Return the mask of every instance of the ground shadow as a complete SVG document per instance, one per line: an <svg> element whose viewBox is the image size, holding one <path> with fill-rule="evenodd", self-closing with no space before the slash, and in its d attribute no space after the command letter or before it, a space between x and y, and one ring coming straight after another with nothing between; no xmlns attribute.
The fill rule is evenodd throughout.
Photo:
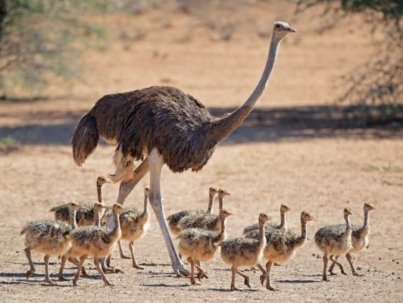
<svg viewBox="0 0 403 303"><path fill-rule="evenodd" d="M396 113L387 120L381 119L385 108L373 105L363 112L358 106L324 106L310 106L279 108L256 108L239 128L225 140L223 144L233 144L263 142L274 142L284 140L296 140L330 138L359 138L363 139L372 138L403 138L403 110L396 110ZM52 123L52 118L45 119L43 123L29 123L18 126L0 126L0 138L11 137L23 144L30 145L70 145L71 136L78 121L84 112L73 113L69 111L63 118L63 113L58 113L56 122L62 118L63 123ZM231 112L236 108L215 108L209 109L212 114L216 116ZM45 118L47 113L36 112L34 114ZM372 117L380 117L368 119L368 111ZM12 117L13 113L7 113L7 117Z"/></svg>
<svg viewBox="0 0 403 303"><path fill-rule="evenodd" d="M288 279L284 279L282 280L276 280L276 282L280 283L297 284L303 284L316 283L320 283L321 281L309 279L310 280L303 280L299 279L293 280Z"/></svg>

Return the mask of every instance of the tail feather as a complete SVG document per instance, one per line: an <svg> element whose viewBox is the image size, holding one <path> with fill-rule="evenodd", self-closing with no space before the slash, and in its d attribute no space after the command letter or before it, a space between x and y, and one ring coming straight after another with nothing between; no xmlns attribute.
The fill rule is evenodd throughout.
<svg viewBox="0 0 403 303"><path fill-rule="evenodd" d="M50 209L48 210L51 212L55 212L59 207L60 206L55 206Z"/></svg>
<svg viewBox="0 0 403 303"><path fill-rule="evenodd" d="M21 230L20 235L22 235L26 232L27 228L28 227L25 227Z"/></svg>
<svg viewBox="0 0 403 303"><path fill-rule="evenodd" d="M74 160L77 165L81 166L85 161L88 156L93 152L97 145L99 140L99 135L96 118L90 113L88 113L82 117L77 126L74 132L72 140L73 156Z"/></svg>

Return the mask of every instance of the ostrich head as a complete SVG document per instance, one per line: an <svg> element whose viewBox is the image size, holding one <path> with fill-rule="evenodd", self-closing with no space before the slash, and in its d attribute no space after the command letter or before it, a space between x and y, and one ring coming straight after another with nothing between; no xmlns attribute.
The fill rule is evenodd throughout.
<svg viewBox="0 0 403 303"><path fill-rule="evenodd" d="M368 211L374 210L374 207L367 203L365 203L364 206L364 211L366 212L370 212Z"/></svg>
<svg viewBox="0 0 403 303"><path fill-rule="evenodd" d="M75 210L77 210L79 208L79 204L78 204L74 202L69 202L68 205L69 210L72 212Z"/></svg>
<svg viewBox="0 0 403 303"><path fill-rule="evenodd" d="M105 177L101 176L100 175L97 179L97 186L101 186L106 183L110 183L110 181L108 181Z"/></svg>
<svg viewBox="0 0 403 303"><path fill-rule="evenodd" d="M283 204L281 204L280 211L281 213L285 213L291 210L287 205Z"/></svg>
<svg viewBox="0 0 403 303"><path fill-rule="evenodd" d="M313 216L309 213L304 211L301 214L301 222L306 222L315 220Z"/></svg>
<svg viewBox="0 0 403 303"><path fill-rule="evenodd" d="M224 209L221 209L219 215L221 219L225 219L231 215L233 214Z"/></svg>
<svg viewBox="0 0 403 303"><path fill-rule="evenodd" d="M225 196L230 195L230 193L222 189L219 189L218 192L218 196L219 198L223 198Z"/></svg>
<svg viewBox="0 0 403 303"><path fill-rule="evenodd" d="M344 217L348 217L348 216L352 215L351 209L349 208L345 208L343 212L344 213Z"/></svg>
<svg viewBox="0 0 403 303"><path fill-rule="evenodd" d="M274 23L273 32L273 37L275 37L279 40L281 40L285 37L286 37L288 33L293 32L295 32L296 31L292 28L290 26L287 22L278 21Z"/></svg>
<svg viewBox="0 0 403 303"><path fill-rule="evenodd" d="M266 215L268 214L262 213L259 216L259 224L261 225L270 220L271 220L271 216Z"/></svg>
<svg viewBox="0 0 403 303"><path fill-rule="evenodd" d="M216 188L210 187L209 190L209 194L212 196L216 195L218 191Z"/></svg>

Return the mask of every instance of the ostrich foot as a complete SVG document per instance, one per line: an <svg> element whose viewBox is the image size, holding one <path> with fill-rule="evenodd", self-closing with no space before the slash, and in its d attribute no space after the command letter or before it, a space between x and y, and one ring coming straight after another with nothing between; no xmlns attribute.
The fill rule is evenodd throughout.
<svg viewBox="0 0 403 303"><path fill-rule="evenodd" d="M263 286L264 284L264 283L267 277L267 274L262 274L260 277L260 281Z"/></svg>
<svg viewBox="0 0 403 303"><path fill-rule="evenodd" d="M201 279L205 278L208 279L208 276L202 271L201 271L197 273L197 278L200 282L201 280Z"/></svg>
<svg viewBox="0 0 403 303"><path fill-rule="evenodd" d="M249 277L245 277L244 279L244 283L247 287L251 288L249 280Z"/></svg>
<svg viewBox="0 0 403 303"><path fill-rule="evenodd" d="M133 264L132 267L136 269L142 270L145 268L137 265L138 264Z"/></svg>
<svg viewBox="0 0 403 303"><path fill-rule="evenodd" d="M174 272L177 276L178 277L189 277L190 273L189 270L186 269L183 264L179 264L175 266L174 267Z"/></svg>
<svg viewBox="0 0 403 303"><path fill-rule="evenodd" d="M239 289L233 285L231 285L231 291L239 291Z"/></svg>
<svg viewBox="0 0 403 303"><path fill-rule="evenodd" d="M279 289L272 287L274 286L268 285L267 284L266 288L271 291L279 291Z"/></svg>
<svg viewBox="0 0 403 303"><path fill-rule="evenodd" d="M31 269L27 271L26 274L26 279L27 279L33 276L33 275L35 271L36 270L31 270Z"/></svg>
<svg viewBox="0 0 403 303"><path fill-rule="evenodd" d="M45 278L44 282L45 280L46 284L53 286L56 285L54 281L53 281L49 278Z"/></svg>

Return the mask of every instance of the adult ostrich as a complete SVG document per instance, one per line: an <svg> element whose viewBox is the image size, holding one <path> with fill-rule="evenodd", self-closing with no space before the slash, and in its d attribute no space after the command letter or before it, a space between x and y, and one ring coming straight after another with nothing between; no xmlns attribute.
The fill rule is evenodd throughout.
<svg viewBox="0 0 403 303"><path fill-rule="evenodd" d="M74 133L72 141L74 161L80 166L89 154L94 150L100 137L117 146L114 157L116 172L110 178L115 182L121 182L117 202L123 204L127 196L138 182L146 173L150 171L150 187L149 200L158 220L166 244L174 271L180 274L188 274L176 252L166 223L161 192L160 179L162 166L166 164L173 172L181 172L188 169L198 171L206 164L218 143L234 131L248 116L265 89L274 66L280 42L288 33L295 31L285 22L275 22L267 61L262 75L256 87L248 99L236 110L230 114L219 117L213 117L202 104L192 97L173 87L162 87L156 86L125 93L105 96L98 101L90 112L81 118ZM142 160L141 164L134 170L133 160Z"/></svg>

